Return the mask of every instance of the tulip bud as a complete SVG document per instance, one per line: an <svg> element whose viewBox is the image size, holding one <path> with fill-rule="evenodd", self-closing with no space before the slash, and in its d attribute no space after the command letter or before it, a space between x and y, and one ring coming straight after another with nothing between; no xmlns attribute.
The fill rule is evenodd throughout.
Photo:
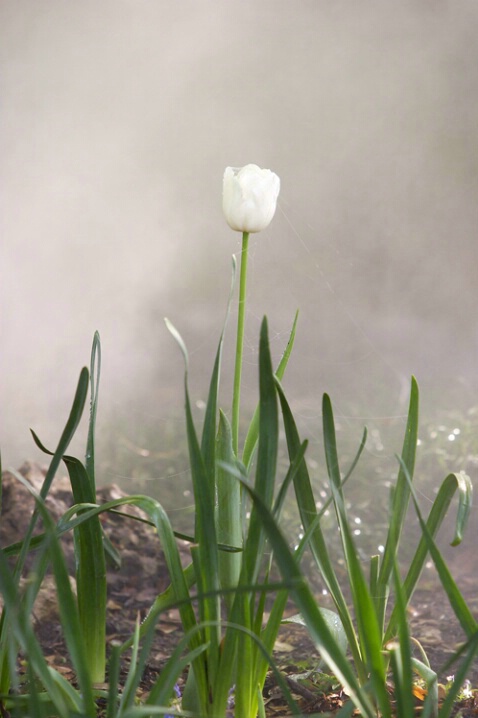
<svg viewBox="0 0 478 718"><path fill-rule="evenodd" d="M267 169L262 169L252 163L242 168L227 167L224 173L223 186L223 211L227 222L232 229L240 232L249 233L259 232L267 227L273 218L276 208L276 203L280 188L280 179L276 174Z"/></svg>

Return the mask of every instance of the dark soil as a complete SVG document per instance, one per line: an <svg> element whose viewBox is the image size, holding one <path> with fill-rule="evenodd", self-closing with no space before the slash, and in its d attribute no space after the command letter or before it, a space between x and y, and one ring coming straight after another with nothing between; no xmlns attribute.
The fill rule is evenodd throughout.
<svg viewBox="0 0 478 718"><path fill-rule="evenodd" d="M112 514L102 514L102 520L105 532L121 555L121 568L108 567L108 612L107 627L108 641L128 639L132 634L138 614L144 618L158 593L168 586L167 568L154 528L133 519ZM307 682L296 682L297 676L320 661L305 630L299 626L287 624L282 629L276 645L275 660L285 676L304 714L331 711L341 707L345 699L338 685L328 676L317 674ZM433 669L443 666L464 638L435 574L429 570L426 579L414 595L410 610L412 635L424 646ZM47 576L34 608L33 617L35 629L49 663L74 681L58 618L54 582ZM33 507L33 498L11 473L4 472L3 477L0 540L2 547L21 540L24 536ZM178 611L172 610L160 618L150 657L141 687L143 694L148 691L182 635ZM73 503L67 479L55 480L47 504L54 518L58 519ZM287 716L288 712L284 699L271 674L266 683L265 697L268 716ZM459 577L460 588L469 599L472 610L477 613L476 581L469 569ZM46 473L36 464L25 463L19 471L38 491ZM117 486L111 485L98 491L98 502L102 503L125 495ZM68 564L73 576L74 564L72 537L68 536L62 540ZM478 708L473 697L462 708L462 716L478 716ZM462 556L463 565L476 565L475 550L467 549L470 553ZM188 543L179 541L180 552L185 566L189 561ZM470 677L475 686L477 675L476 669ZM456 671L451 667L442 679ZM127 513L140 513L128 506ZM420 696L417 694L417 711L420 707ZM291 605L290 613L296 612Z"/></svg>

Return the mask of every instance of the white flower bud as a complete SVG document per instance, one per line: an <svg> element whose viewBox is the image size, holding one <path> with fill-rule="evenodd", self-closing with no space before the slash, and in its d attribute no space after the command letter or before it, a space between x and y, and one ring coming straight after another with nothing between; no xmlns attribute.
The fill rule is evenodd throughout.
<svg viewBox="0 0 478 718"><path fill-rule="evenodd" d="M234 230L249 233L259 232L267 227L273 218L276 208L277 199L280 189L280 180L278 176L268 169L262 169L252 163L242 168L227 167L224 173L223 186L223 212L230 227Z"/></svg>

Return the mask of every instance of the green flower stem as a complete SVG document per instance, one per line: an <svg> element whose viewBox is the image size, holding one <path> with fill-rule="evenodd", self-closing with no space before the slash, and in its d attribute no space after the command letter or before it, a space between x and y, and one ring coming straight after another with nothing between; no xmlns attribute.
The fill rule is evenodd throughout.
<svg viewBox="0 0 478 718"><path fill-rule="evenodd" d="M233 448L236 458L238 455L239 432L240 397L244 334L246 289L248 249L249 233L244 232L242 242L239 295L237 331L235 365L233 394L232 417L232 426Z"/></svg>

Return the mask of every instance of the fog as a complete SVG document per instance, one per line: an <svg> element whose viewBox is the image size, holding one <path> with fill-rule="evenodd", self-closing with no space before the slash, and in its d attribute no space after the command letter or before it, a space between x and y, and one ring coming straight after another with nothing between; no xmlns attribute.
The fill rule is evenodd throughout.
<svg viewBox="0 0 478 718"><path fill-rule="evenodd" d="M245 407L255 402L258 331L263 314L268 316L274 359L280 358L296 309L300 310L297 341L284 386L305 428L319 416L322 391L331 393L339 418L345 416L358 440L362 423L405 415L410 374L417 374L426 407L467 408L477 403L478 53L478 5L475 0L416 2L321 0L181 0L85 0L81 2L17 0L0 4L1 109L1 442L4 465L18 466L25 458L41 458L28 433L31 426L50 447L55 445L65 422L81 367L88 363L94 330L100 331L103 354L99 420L106 426L113 416L127 436L139 421L154 424L182 411L182 357L163 324L167 315L183 335L190 352L193 400L204 398L227 303L232 253L240 251L240 234L230 231L221 214L223 168L255 162L282 177L278 210L269 228L251 239L244 389ZM230 364L234 339L234 315L227 336L222 404L230 406Z"/></svg>

